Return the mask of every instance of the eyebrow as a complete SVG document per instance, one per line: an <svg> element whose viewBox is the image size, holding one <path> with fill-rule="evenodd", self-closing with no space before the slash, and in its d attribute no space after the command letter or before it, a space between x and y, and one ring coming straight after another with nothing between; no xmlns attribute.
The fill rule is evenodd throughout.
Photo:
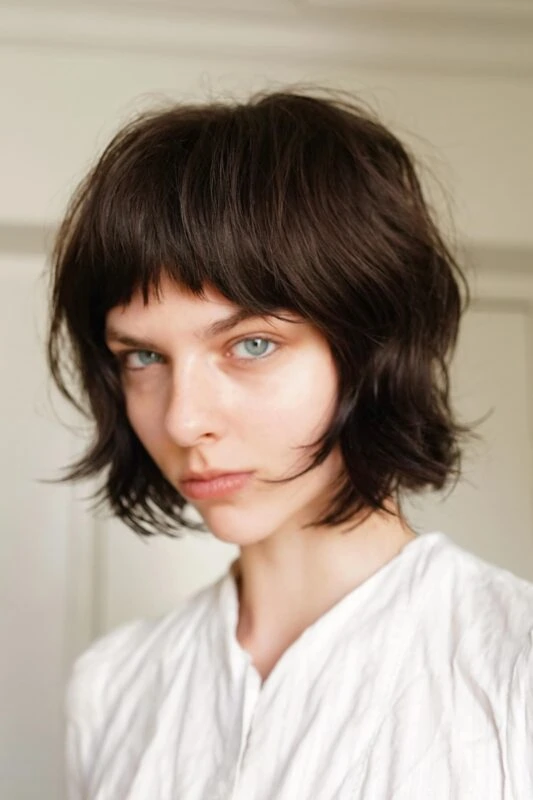
<svg viewBox="0 0 533 800"><path fill-rule="evenodd" d="M229 331L245 320L257 318L261 318L266 319L267 315L260 315L253 311L246 309L239 309L229 316L216 321L195 335L203 341ZM123 344L127 346L136 347L140 349L157 349L155 344L146 339L142 339L132 336L112 327L106 328L106 341Z"/></svg>

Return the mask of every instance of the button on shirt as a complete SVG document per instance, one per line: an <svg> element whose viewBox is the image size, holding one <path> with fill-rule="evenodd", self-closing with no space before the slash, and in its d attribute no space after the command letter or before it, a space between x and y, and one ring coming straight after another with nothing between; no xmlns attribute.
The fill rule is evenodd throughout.
<svg viewBox="0 0 533 800"><path fill-rule="evenodd" d="M236 638L238 595L233 571L189 599L182 608L157 620L129 623L96 642L75 664L67 694L67 774L70 800L382 800L532 800L533 791L533 585L464 552L442 533L427 533L410 542L399 555L327 611L285 651L264 682Z"/></svg>

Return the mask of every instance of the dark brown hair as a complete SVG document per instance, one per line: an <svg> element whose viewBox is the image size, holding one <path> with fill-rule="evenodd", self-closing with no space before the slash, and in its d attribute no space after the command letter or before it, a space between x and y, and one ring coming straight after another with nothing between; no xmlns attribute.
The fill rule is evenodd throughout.
<svg viewBox="0 0 533 800"><path fill-rule="evenodd" d="M105 314L141 289L146 300L165 274L200 297L209 284L234 303L261 315L289 308L313 323L327 338L338 369L339 388L337 412L321 440L312 444L313 457L306 471L321 463L338 444L346 467L326 514L314 524L338 525L361 511L383 509L386 498L426 488L441 489L460 474L461 440L469 430L457 422L451 410L448 367L469 293L465 278L431 217L411 156L404 145L367 110L346 94L289 90L257 94L248 101L175 106L141 115L117 133L75 194L58 234L53 259L48 357L52 374L61 391L95 421L94 438L87 453L69 469L65 481L107 472L99 497L110 505L112 512L139 533L177 532L182 525L205 530L185 518L186 501L163 476L134 433L127 418L117 362L105 345Z"/></svg>

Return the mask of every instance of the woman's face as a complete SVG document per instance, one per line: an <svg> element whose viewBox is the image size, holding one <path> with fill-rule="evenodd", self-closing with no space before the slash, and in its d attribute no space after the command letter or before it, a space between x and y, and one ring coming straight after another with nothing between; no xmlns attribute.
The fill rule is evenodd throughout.
<svg viewBox="0 0 533 800"><path fill-rule="evenodd" d="M257 317L244 319L226 330L209 329L241 310L213 289L207 289L205 299L200 299L165 280L158 299L154 294L146 306L139 294L126 306L114 307L107 316L107 344L120 360L127 415L137 436L169 482L196 508L216 538L242 546L299 527L316 518L331 495L329 489L342 467L339 451L334 451L323 464L294 481L277 485L261 483L261 479L281 479L301 471L309 462L310 452L297 449L316 440L326 427L334 410L337 387L336 368L327 342L313 326L292 313L284 312L293 322ZM241 488L216 497L190 498L180 483L188 470L202 473L210 470L252 473Z"/></svg>

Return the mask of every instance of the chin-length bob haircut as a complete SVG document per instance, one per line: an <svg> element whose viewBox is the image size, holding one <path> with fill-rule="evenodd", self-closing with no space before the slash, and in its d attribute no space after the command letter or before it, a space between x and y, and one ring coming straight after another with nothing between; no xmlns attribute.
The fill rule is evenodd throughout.
<svg viewBox="0 0 533 800"><path fill-rule="evenodd" d="M338 403L330 425L316 443L305 472L322 463L333 448L340 447L344 468L325 514L314 525L339 525L361 512L385 509L387 499L426 488L443 489L451 477L459 478L462 442L470 430L457 422L450 406L449 361L455 346L461 314L468 302L468 287L463 274L439 232L425 200L411 155L395 136L351 96L340 92L294 90L263 92L246 101L180 104L141 115L117 133L74 195L57 237L53 254L48 358L53 378L64 395L94 421L94 437L85 455L69 468L65 480L85 478L105 471L105 481L97 496L137 533L178 533L181 527L206 530L186 517L186 499L166 480L138 439L128 421L117 362L105 345L105 317L111 308L128 303L135 292L142 292L146 303L165 277L200 297L209 285L235 304L258 315L276 314L287 308L313 324L327 339L338 370Z"/></svg>

